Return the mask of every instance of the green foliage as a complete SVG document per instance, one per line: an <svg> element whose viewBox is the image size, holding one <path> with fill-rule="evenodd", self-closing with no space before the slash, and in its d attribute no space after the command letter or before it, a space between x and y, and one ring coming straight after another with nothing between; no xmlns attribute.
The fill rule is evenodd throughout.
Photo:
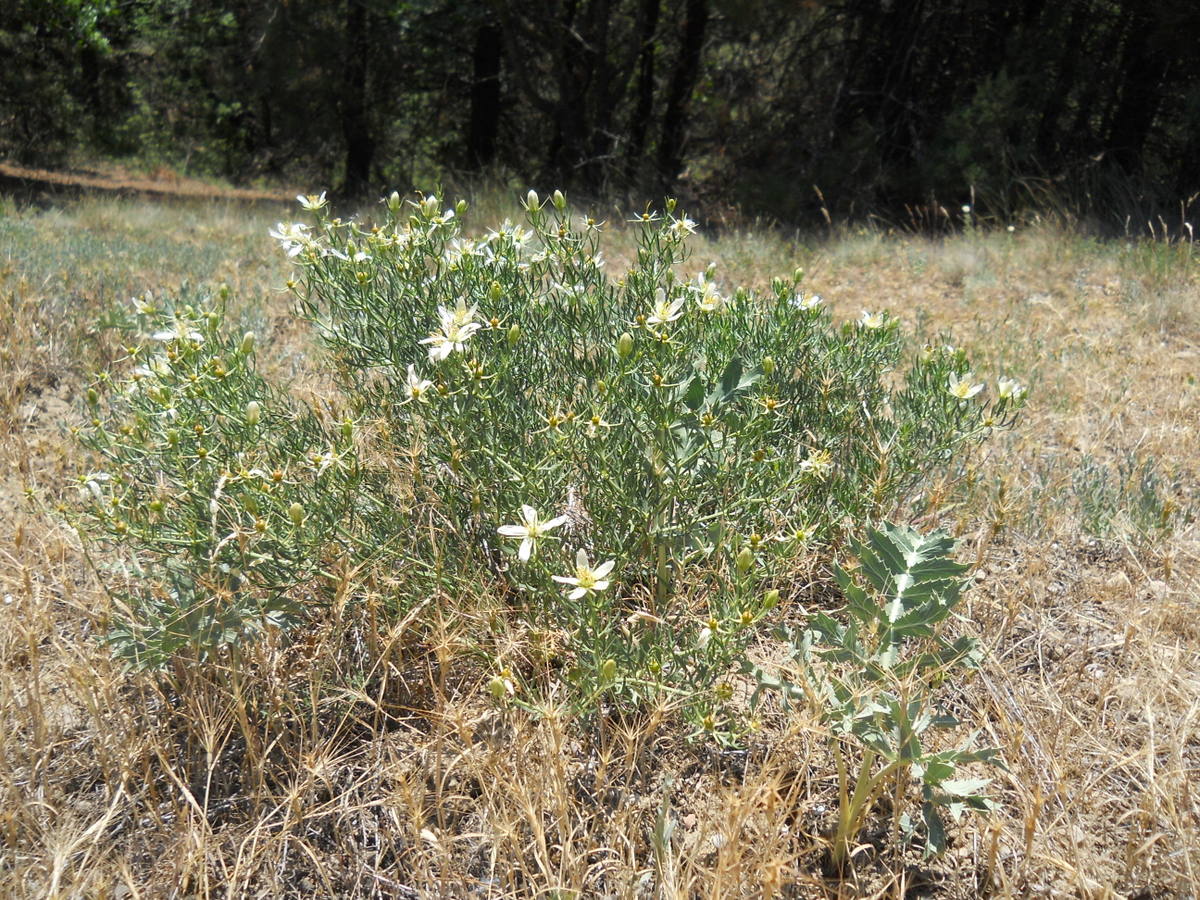
<svg viewBox="0 0 1200 900"><path fill-rule="evenodd" d="M554 662L586 708L603 696L636 702L663 692L680 697L707 731L730 727L715 683L735 662L775 596L769 586L798 554L897 502L929 472L1012 417L1014 397L976 403L964 356L950 347L929 348L900 371L905 346L896 322L878 314L835 328L818 297L804 295L797 279L777 279L769 296L722 291L711 266L689 281L678 274L694 224L673 207L639 216L638 248L631 268L614 278L607 275L600 248L601 222L572 215L560 193L543 203L531 192L525 203L530 229L508 223L478 239L462 235L463 205L449 210L433 195L405 205L393 194L384 225L371 229L327 217L322 197L305 201L317 216L315 226L281 224L274 234L300 265L299 302L329 348L335 374L356 415L372 420L381 455L409 462L403 515L434 524L441 554L487 560L513 585L526 626L565 647ZM586 572L587 589L562 590L573 570ZM595 575L600 561L612 561L611 577Z"/></svg>
<svg viewBox="0 0 1200 900"><path fill-rule="evenodd" d="M90 426L79 435L96 457L98 469L80 477L79 531L102 553L118 612L109 639L117 655L138 668L162 668L178 656L203 659L260 633L267 626L283 626L302 613L296 588L310 582L336 559L335 538L354 544L365 480L350 426L330 428L271 386L254 369L254 335L226 335L219 303L204 312L199 306L145 296L120 323L135 342L130 348L131 374L113 383L107 376L89 394ZM152 345L136 344L138 335L150 336Z"/></svg>
<svg viewBox="0 0 1200 900"><path fill-rule="evenodd" d="M766 690L779 692L786 707L793 703L814 704L832 732L831 746L838 765L840 806L830 859L839 870L848 861L850 849L878 797L891 788L896 825L906 839L916 838L922 825L926 853L940 853L946 845L941 810L947 810L956 819L969 810L987 812L992 804L982 793L987 780L958 777L958 766L971 762L998 763L997 751L971 749L973 737L954 749L932 750L927 744L930 733L957 728L958 721L935 707L934 688L957 669L975 668L978 650L973 639L946 640L938 630L960 601L966 567L953 559L953 540L941 532L926 536L901 526L868 529L866 541L850 541L859 565L854 575L837 567L836 577L847 598L845 625L825 613L817 613L805 627L780 632L789 644L797 675L776 676L747 664L758 683L753 702ZM904 806L910 783L921 789L921 817L919 825ZM851 778L847 738L857 744L861 755L856 776Z"/></svg>

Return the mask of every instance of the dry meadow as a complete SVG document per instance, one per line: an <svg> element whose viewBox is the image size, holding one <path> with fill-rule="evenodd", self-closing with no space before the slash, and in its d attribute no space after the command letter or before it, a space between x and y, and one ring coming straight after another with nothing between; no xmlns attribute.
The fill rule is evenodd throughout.
<svg viewBox="0 0 1200 900"><path fill-rule="evenodd" d="M954 825L947 854L929 861L891 846L887 809L877 809L843 878L822 869L837 781L817 717L769 715L743 747L693 740L665 708L581 726L554 708L537 717L490 700L478 642L522 642L485 582L471 596L435 597L403 622L367 622L334 595L301 630L269 636L251 652L254 704L201 670L175 672L170 682L121 670L100 641L111 603L103 587L104 560L88 555L57 509L72 500L88 462L69 432L84 414L81 394L92 375L123 355L106 313L144 291L169 292L181 285L228 284L236 316L260 334L269 375L308 397L327 391L315 342L289 308L287 261L266 234L286 208L85 198L45 208L0 205L0 896L18 897L1125 897L1189 897L1200 883L1200 635L1200 546L1195 489L1200 466L1200 282L1193 245L1140 238L1095 242L1060 224L1028 220L934 238L873 228L799 237L733 224L696 243L696 261L717 260L723 280L759 287L801 265L838 320L885 308L899 318L914 343L946 333L988 378L1007 373L1030 387L1029 403L1014 429L996 433L958 477L933 481L921 525L953 532L975 581L951 630L978 637L987 653L983 669L943 689L952 708L985 743L1000 747L1008 769L990 771L996 813ZM822 560L800 561L794 578L816 602L829 602ZM470 221L489 226L516 209L510 198L475 197ZM342 677L344 659L374 652L380 662L367 682ZM603 207L620 261L621 211Z"/></svg>

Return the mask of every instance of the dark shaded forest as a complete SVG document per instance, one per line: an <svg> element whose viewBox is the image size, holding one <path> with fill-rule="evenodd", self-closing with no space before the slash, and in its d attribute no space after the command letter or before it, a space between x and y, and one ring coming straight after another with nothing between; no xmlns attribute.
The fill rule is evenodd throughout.
<svg viewBox="0 0 1200 900"><path fill-rule="evenodd" d="M246 182L287 179L355 195L481 173L627 198L675 192L706 211L743 208L786 222L876 214L928 226L964 201L997 218L1049 206L1116 226L1164 215L1176 223L1200 185L1200 68L1195 65L1200 8L1193 0L763 0L28 0L5 0L0 15L0 156L24 163L59 165L82 158L128 159Z"/></svg>

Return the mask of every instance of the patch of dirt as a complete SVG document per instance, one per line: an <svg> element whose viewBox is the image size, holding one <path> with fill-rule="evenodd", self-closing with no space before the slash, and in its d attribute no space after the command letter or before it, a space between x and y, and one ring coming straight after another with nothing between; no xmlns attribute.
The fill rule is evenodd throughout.
<svg viewBox="0 0 1200 900"><path fill-rule="evenodd" d="M218 187L200 180L185 177L164 168L150 175L135 175L115 167L111 170L81 169L62 171L31 168L0 162L0 192L33 197L65 193L72 194L95 192L126 196L141 195L163 198L233 200L247 202L291 203L297 192Z"/></svg>

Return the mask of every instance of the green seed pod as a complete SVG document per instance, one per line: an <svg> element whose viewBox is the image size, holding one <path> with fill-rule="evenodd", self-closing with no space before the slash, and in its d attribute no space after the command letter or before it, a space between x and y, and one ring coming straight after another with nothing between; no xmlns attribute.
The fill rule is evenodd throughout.
<svg viewBox="0 0 1200 900"><path fill-rule="evenodd" d="M299 502L293 502L288 509L288 515L293 524L298 527L303 523L305 517L304 508Z"/></svg>
<svg viewBox="0 0 1200 900"><path fill-rule="evenodd" d="M765 356L762 361L762 370L765 375L769 376L774 373L776 366L774 359L770 356Z"/></svg>
<svg viewBox="0 0 1200 900"><path fill-rule="evenodd" d="M776 589L771 589L764 595L763 606L764 610L769 610L773 609L778 605L780 597L780 592Z"/></svg>
<svg viewBox="0 0 1200 900"><path fill-rule="evenodd" d="M92 388L88 388L87 393L87 403L89 407L93 407L97 406L99 397L97 391Z"/></svg>
<svg viewBox="0 0 1200 900"><path fill-rule="evenodd" d="M348 441L352 439L354 434L354 423L349 419L345 419L341 424L341 433L344 439Z"/></svg>
<svg viewBox="0 0 1200 900"><path fill-rule="evenodd" d="M561 212L566 208L566 198L560 190L555 190L552 199L554 207Z"/></svg>
<svg viewBox="0 0 1200 900"><path fill-rule="evenodd" d="M165 505L163 499L156 498L148 504L150 511L157 514L162 512Z"/></svg>
<svg viewBox="0 0 1200 900"><path fill-rule="evenodd" d="M510 347L516 346L521 336L521 330L519 325L514 323L509 329L507 335L507 342Z"/></svg>
<svg viewBox="0 0 1200 900"><path fill-rule="evenodd" d="M503 292L502 287L498 281L493 280L490 285L488 295L490 301L495 302L499 301L501 299Z"/></svg>
<svg viewBox="0 0 1200 900"><path fill-rule="evenodd" d="M206 316L209 326L215 329L218 325L220 321L220 315L214 311L209 311Z"/></svg>
<svg viewBox="0 0 1200 900"><path fill-rule="evenodd" d="M617 664L615 659L609 658L602 663L600 670L601 679L605 682L610 682L615 679L617 672Z"/></svg>
<svg viewBox="0 0 1200 900"><path fill-rule="evenodd" d="M254 351L256 339L254 332L246 332L243 336L239 348L241 355L248 355Z"/></svg>
<svg viewBox="0 0 1200 900"><path fill-rule="evenodd" d="M634 340L632 335L628 332L624 332L619 336L616 347L619 358L624 359L628 357L632 353L634 346Z"/></svg>
<svg viewBox="0 0 1200 900"><path fill-rule="evenodd" d="M750 571L754 564L754 554L748 546L743 548L738 554L735 561L738 573L744 574Z"/></svg>
<svg viewBox="0 0 1200 900"><path fill-rule="evenodd" d="M257 401L249 401L245 407L245 420L246 424L252 427L258 425L261 419L261 404Z"/></svg>
<svg viewBox="0 0 1200 900"><path fill-rule="evenodd" d="M503 678L499 675L495 675L488 681L487 689L490 695L497 701L503 700L507 691L507 687Z"/></svg>
<svg viewBox="0 0 1200 900"><path fill-rule="evenodd" d="M805 275L805 271L803 267L798 267L794 270L793 277L794 283L798 285L803 279Z"/></svg>

